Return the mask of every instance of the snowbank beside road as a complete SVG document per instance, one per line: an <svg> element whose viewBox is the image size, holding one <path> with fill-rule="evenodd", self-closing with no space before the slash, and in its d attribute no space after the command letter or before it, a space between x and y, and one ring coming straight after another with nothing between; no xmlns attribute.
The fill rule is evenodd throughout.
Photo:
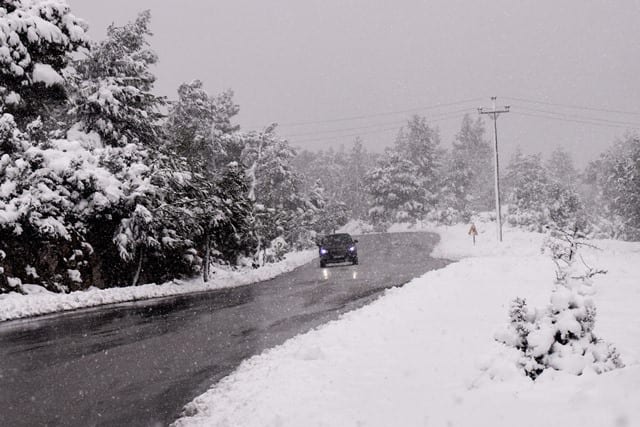
<svg viewBox="0 0 640 427"><path fill-rule="evenodd" d="M178 295L195 292L245 285L270 279L278 275L292 270L308 262L317 257L317 250L308 250L288 254L283 261L254 269L249 267L239 270L227 270L220 268L212 270L212 279L206 283L200 278L188 280L176 280L159 285L149 284L139 286L102 289L92 288L85 291L79 291L66 294L52 293L39 286L33 285L22 285L30 294L24 295L16 293L0 294L0 321L8 320L114 303L126 302Z"/></svg>
<svg viewBox="0 0 640 427"><path fill-rule="evenodd" d="M609 241L596 242L603 250L584 251L585 260L610 272L597 278L595 300L598 310L595 333L618 347L627 367L600 375L589 373L579 376L553 371L544 373L534 384L511 364L495 365L505 347L493 340L494 333L506 325L510 303L516 297L525 297L533 307L548 303L553 283L554 267L550 259L539 252L544 235L505 229L504 245L492 244L494 230L478 226L480 234L476 247L471 244L466 227L439 228L443 240L435 253L442 257L464 259L441 270L430 272L399 289L394 289L372 304L244 362L237 370L187 406L187 417L178 420L175 425L238 426L424 426L527 426L552 425L577 426L640 426L640 318L636 315L640 297L640 244Z"/></svg>
<svg viewBox="0 0 640 427"><path fill-rule="evenodd" d="M432 253L433 257L457 260L468 257L507 255L518 256L530 256L539 254L545 238L544 234L529 232L507 226L503 227L503 242L498 244L495 223L476 223L478 233L475 246L471 237L468 233L470 225L439 226L428 223L418 223L417 225L401 224L396 224L390 227L388 231L393 232L429 231L440 235L441 240Z"/></svg>

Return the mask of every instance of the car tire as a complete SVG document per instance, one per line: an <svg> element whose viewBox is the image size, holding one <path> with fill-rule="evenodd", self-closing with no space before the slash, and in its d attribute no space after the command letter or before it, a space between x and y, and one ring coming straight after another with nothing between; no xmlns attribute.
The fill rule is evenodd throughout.
<svg viewBox="0 0 640 427"><path fill-rule="evenodd" d="M326 262L321 260L320 263L320 268L325 268L326 266Z"/></svg>
<svg viewBox="0 0 640 427"><path fill-rule="evenodd" d="M359 262L357 257L353 259L352 262L353 265L358 265Z"/></svg>

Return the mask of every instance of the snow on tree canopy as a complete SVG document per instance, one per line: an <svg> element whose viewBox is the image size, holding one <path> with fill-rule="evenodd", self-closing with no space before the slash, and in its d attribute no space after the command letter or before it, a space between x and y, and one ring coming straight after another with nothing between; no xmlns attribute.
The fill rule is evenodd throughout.
<svg viewBox="0 0 640 427"><path fill-rule="evenodd" d="M43 64L38 63L34 64L33 79L34 82L43 82L46 86L50 86L63 83L64 81L63 77L59 74L48 64Z"/></svg>
<svg viewBox="0 0 640 427"><path fill-rule="evenodd" d="M45 145L23 145L11 155L6 153L1 157L0 164L0 228L11 228L16 235L21 235L24 226L28 225L46 235L70 240L70 230L75 228L79 219L86 218L119 203L125 198L134 197L148 186L148 167L141 162L144 156L134 144L121 148L87 149L80 142L65 140L51 140Z"/></svg>
<svg viewBox="0 0 640 427"><path fill-rule="evenodd" d="M48 85L61 82L60 71L66 67L69 58L67 54L76 51L79 47L88 45L87 25L70 13L70 6L63 0L15 0L0 2L0 82L0 109L14 105L19 101L25 101L25 95L29 86L35 83L42 82Z"/></svg>
<svg viewBox="0 0 640 427"><path fill-rule="evenodd" d="M77 71L71 113L76 115L83 129L88 132L97 132L106 144L121 146L137 141L151 146L157 142L159 134L158 120L162 117L158 109L164 102L164 98L156 96L152 92L155 77L148 68L157 62L157 55L149 46L147 39L151 34L149 29L151 16L149 10L139 14L136 20L121 27L110 25L107 30L107 39L94 45L86 58L73 62Z"/></svg>

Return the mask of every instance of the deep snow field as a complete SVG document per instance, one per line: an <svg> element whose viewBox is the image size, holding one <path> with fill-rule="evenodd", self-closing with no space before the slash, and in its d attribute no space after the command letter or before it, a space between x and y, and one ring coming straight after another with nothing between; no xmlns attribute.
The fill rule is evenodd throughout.
<svg viewBox="0 0 640 427"><path fill-rule="evenodd" d="M553 286L554 266L550 258L540 252L545 235L505 228L503 244L497 244L494 224L477 224L479 233L476 246L472 245L465 226L431 228L443 237L432 255L461 260L441 270L430 272L401 288L391 289L373 303L243 362L238 369L188 405L184 417L175 422L177 426L487 426L497 427L528 426L632 427L640 425L640 245L615 241L594 241L601 250L584 249L582 253L590 265L608 270L608 274L596 277L594 301L598 310L594 332L598 337L615 344L626 367L599 375L589 370L578 376L559 371L547 370L534 382L517 369L504 355L506 347L494 340L494 334L506 327L510 303L516 297L525 297L531 306L543 306L548 303ZM396 226L390 231L403 231L403 226Z"/></svg>

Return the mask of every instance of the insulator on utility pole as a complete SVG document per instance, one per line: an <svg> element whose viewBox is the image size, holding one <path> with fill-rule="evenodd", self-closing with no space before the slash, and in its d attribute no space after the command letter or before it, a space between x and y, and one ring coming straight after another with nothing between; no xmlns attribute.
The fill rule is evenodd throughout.
<svg viewBox="0 0 640 427"><path fill-rule="evenodd" d="M498 241L502 243L502 225L501 210L500 195L499 172L498 138L497 121L499 114L504 113L508 113L510 109L510 106L505 106L500 109L496 109L496 96L491 97L492 103L492 110L486 110L482 107L478 109L479 114L487 114L494 122L494 130L495 142L494 146L495 160L495 197L496 207L497 231Z"/></svg>

